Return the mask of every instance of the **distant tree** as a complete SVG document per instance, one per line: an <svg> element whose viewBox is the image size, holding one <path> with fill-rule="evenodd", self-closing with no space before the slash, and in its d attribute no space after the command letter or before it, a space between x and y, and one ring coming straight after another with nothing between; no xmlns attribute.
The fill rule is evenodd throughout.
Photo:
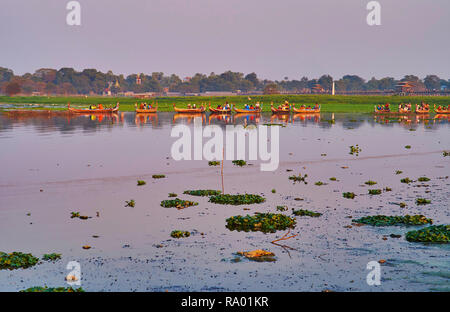
<svg viewBox="0 0 450 312"><path fill-rule="evenodd" d="M326 90L331 90L333 79L330 75L323 75L319 78L318 83Z"/></svg>
<svg viewBox="0 0 450 312"><path fill-rule="evenodd" d="M6 84L5 88L5 92L8 96L12 96L21 92L21 87L19 83L15 82L10 82Z"/></svg>
<svg viewBox="0 0 450 312"><path fill-rule="evenodd" d="M427 75L424 80L424 83L427 89L430 90L439 90L441 87L441 80L438 76L434 75Z"/></svg>
<svg viewBox="0 0 450 312"><path fill-rule="evenodd" d="M12 70L6 68L0 67L0 83L3 82L7 82L11 80L14 76L14 74Z"/></svg>
<svg viewBox="0 0 450 312"><path fill-rule="evenodd" d="M267 84L264 88L264 94L279 94L278 85L275 83L270 83L272 84Z"/></svg>

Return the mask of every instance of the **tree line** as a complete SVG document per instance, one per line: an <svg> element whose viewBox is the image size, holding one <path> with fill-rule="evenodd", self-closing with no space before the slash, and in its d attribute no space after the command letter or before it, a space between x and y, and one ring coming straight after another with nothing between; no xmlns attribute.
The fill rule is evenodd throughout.
<svg viewBox="0 0 450 312"><path fill-rule="evenodd" d="M329 75L323 75L315 80L304 77L297 79L290 79L286 77L281 81L258 78L256 73L245 74L237 72L227 71L220 74L211 73L207 75L198 73L191 77L181 78L175 74L167 75L161 72L154 72L150 74L133 74L126 76L119 74L115 74L111 71L104 73L95 69L85 69L79 72L72 68L62 68L58 70L49 68L43 68L36 70L33 74L15 75L11 69L0 67L0 92L10 95L19 94L30 94L37 92L43 94L84 95L93 94L102 94L109 91L113 94L130 91L135 93L152 92L179 92L183 94L196 93L211 91L221 91L249 93L257 91L267 93L291 92L296 93L307 93L318 89L322 92L330 92L334 80L336 91L381 91L394 90L396 85L401 81L408 81L413 82L420 88L431 90L440 90L444 88L450 89L450 79L442 79L436 75L428 75L422 79L413 75L407 75L399 80L389 77L378 79L374 77L367 81L356 75L345 75L337 81Z"/></svg>

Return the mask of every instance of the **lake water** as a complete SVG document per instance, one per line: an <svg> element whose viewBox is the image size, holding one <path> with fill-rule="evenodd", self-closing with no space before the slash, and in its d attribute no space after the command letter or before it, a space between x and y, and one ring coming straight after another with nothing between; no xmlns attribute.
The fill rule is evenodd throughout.
<svg viewBox="0 0 450 312"><path fill-rule="evenodd" d="M46 253L62 253L62 259L54 263L43 263L25 270L0 271L0 291L15 291L34 286L65 286L66 266L70 260L81 263L82 287L89 291L165 291L321 291L325 289L340 291L391 291L450 290L449 245L429 245L407 242L404 237L405 232L421 227L392 227L350 226L353 219L376 214L392 215L423 214L440 224L450 224L449 157L443 157L443 150L450 150L450 119L445 116L374 116L370 114L336 114L277 116L270 115L200 116L203 126L243 124L251 131L253 125L275 124L279 132L279 168L275 171L260 171L260 161L247 161L250 165L243 167L234 166L229 160L224 161L223 186L220 167L210 167L207 160L175 161L170 149L176 139L170 136L173 126L183 124L193 128L194 118L181 114L165 113L137 116L133 113L122 113L112 116L74 116L35 114L0 115L0 252L23 251L39 257ZM291 233L298 236L282 242L285 248L270 243L286 233L235 232L225 228L225 219L231 216L276 211L276 206L288 206L286 214L291 215L291 209L306 209L323 213L320 218L296 217L297 225ZM261 204L241 206L218 205L208 202L208 198L183 195L185 189L223 189L229 194L246 193L263 195L267 200ZM235 252L264 249L275 253L277 262L258 263L247 260L233 262ZM196 201L200 205L180 210L159 206L172 191L182 198ZM369 286L366 281L368 261L387 260L381 267L381 286ZM188 239L171 239L170 232L177 229L193 232ZM300 174L308 174L308 184L291 182L287 177ZM408 177L414 180L422 176L430 178L429 182L404 184L399 179ZM376 196L368 195L368 189L382 189L387 187L393 190ZM431 205L417 206L414 200L419 197L431 199ZM92 217L88 220L70 219L71 211ZM358 155L349 155L350 147L357 144L361 149ZM343 191L358 194L354 200L343 198ZM136 208L125 207L125 200L136 200ZM152 174L166 174L164 179L152 179ZM147 185L136 187L136 180L145 180ZM376 185L368 186L363 183L368 180L378 181ZM391 238L389 234L401 234L402 238ZM408 207L400 209L399 202L405 202ZM325 182L322 186L314 185L317 181ZM91 250L81 249L90 244Z"/></svg>

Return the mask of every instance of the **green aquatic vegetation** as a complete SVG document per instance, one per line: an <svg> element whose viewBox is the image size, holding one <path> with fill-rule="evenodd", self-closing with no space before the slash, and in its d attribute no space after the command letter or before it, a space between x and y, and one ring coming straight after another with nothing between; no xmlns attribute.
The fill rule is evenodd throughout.
<svg viewBox="0 0 450 312"><path fill-rule="evenodd" d="M299 175L298 176L292 175L294 176L289 176L289 180L293 180L295 182L293 183L300 182L304 182L304 184L307 184L306 178L309 176L306 174L303 176L299 173Z"/></svg>
<svg viewBox="0 0 450 312"><path fill-rule="evenodd" d="M194 196L208 196L217 195L221 194L221 191L217 190L187 190L183 193L186 194Z"/></svg>
<svg viewBox="0 0 450 312"><path fill-rule="evenodd" d="M374 226L385 226L408 225L416 225L431 224L433 223L432 219L427 218L422 215L417 215L409 216L411 215L399 216L394 216L376 215L374 216L370 216L359 218L361 219L352 220L353 222L371 225Z"/></svg>
<svg viewBox="0 0 450 312"><path fill-rule="evenodd" d="M384 187L386 188L382 189L386 192L388 192L392 191L392 188L388 187Z"/></svg>
<svg viewBox="0 0 450 312"><path fill-rule="evenodd" d="M319 186L325 185L327 184L320 181L314 183L316 184L314 185Z"/></svg>
<svg viewBox="0 0 450 312"><path fill-rule="evenodd" d="M286 127L284 124L276 123L266 123L262 125L267 126L277 126Z"/></svg>
<svg viewBox="0 0 450 312"><path fill-rule="evenodd" d="M431 200L429 200L422 198L417 198L416 200L416 204L419 205L423 205L430 204L431 202Z"/></svg>
<svg viewBox="0 0 450 312"><path fill-rule="evenodd" d="M414 181L410 179L407 177L408 178L404 178L400 180L401 183L405 183L408 184L414 182Z"/></svg>
<svg viewBox="0 0 450 312"><path fill-rule="evenodd" d="M220 161L209 161L208 164L210 166L216 166L220 165Z"/></svg>
<svg viewBox="0 0 450 312"><path fill-rule="evenodd" d="M374 185L378 183L376 182L371 180L367 180L369 181L363 182L367 185Z"/></svg>
<svg viewBox="0 0 450 312"><path fill-rule="evenodd" d="M226 226L229 230L244 231L246 232L251 231L260 231L264 233L274 233L279 230L285 230L289 228L294 228L296 224L296 220L288 216L282 214L266 213L255 213L254 217L249 215L243 216L239 215L231 217L226 220Z"/></svg>
<svg viewBox="0 0 450 312"><path fill-rule="evenodd" d="M172 200L165 200L161 201L160 205L165 208L171 208L173 207L181 209L189 207L198 205L198 203L196 202L186 200L182 200L178 198L176 198Z"/></svg>
<svg viewBox="0 0 450 312"><path fill-rule="evenodd" d="M332 181L337 181L337 178L335 177L330 177L329 180Z"/></svg>
<svg viewBox="0 0 450 312"><path fill-rule="evenodd" d="M179 196L175 193L170 193L169 192L168 197L176 197Z"/></svg>
<svg viewBox="0 0 450 312"><path fill-rule="evenodd" d="M247 194L239 194L235 195L227 194L221 194L219 195L215 195L210 197L209 201L213 203L220 204L239 205L252 204L261 203L265 201L265 198L259 195Z"/></svg>
<svg viewBox="0 0 450 312"><path fill-rule="evenodd" d="M356 195L354 194L356 193L350 192L344 192L343 195L344 198L350 199L354 199Z"/></svg>
<svg viewBox="0 0 450 312"><path fill-rule="evenodd" d="M450 243L450 225L437 225L435 226L431 226L418 230L410 231L406 233L405 237L407 241L414 242L419 242L442 243Z"/></svg>
<svg viewBox="0 0 450 312"><path fill-rule="evenodd" d="M71 212L71 218L79 218L80 217L80 213L78 212Z"/></svg>
<svg viewBox="0 0 450 312"><path fill-rule="evenodd" d="M406 144L405 149L411 149L411 145L407 145Z"/></svg>
<svg viewBox="0 0 450 312"><path fill-rule="evenodd" d="M23 290L19 291L22 292L85 292L85 290L84 289L80 287L78 288L74 288L70 287L66 288L64 287L50 288L46 286L42 287L40 286L36 286L38 287L33 287Z"/></svg>
<svg viewBox="0 0 450 312"><path fill-rule="evenodd" d="M378 189L369 189L368 192L370 195L380 195L382 192L382 190Z"/></svg>
<svg viewBox="0 0 450 312"><path fill-rule="evenodd" d="M242 160L233 160L232 163L237 166L242 166L240 167L247 165L246 161Z"/></svg>
<svg viewBox="0 0 450 312"><path fill-rule="evenodd" d="M167 177L166 176L162 174L157 174L159 175L152 175L153 180L154 179L159 179Z"/></svg>
<svg viewBox="0 0 450 312"><path fill-rule="evenodd" d="M276 189L272 189L271 193L272 191L272 193L276 193Z"/></svg>
<svg viewBox="0 0 450 312"><path fill-rule="evenodd" d="M282 211L286 211L289 209L285 206L277 206L276 210L279 211L284 212Z"/></svg>
<svg viewBox="0 0 450 312"><path fill-rule="evenodd" d="M61 254L53 253L49 254L44 254L42 259L45 261L55 261L61 259Z"/></svg>
<svg viewBox="0 0 450 312"><path fill-rule="evenodd" d="M425 182L430 181L430 179L426 177L419 177L417 181L421 182Z"/></svg>
<svg viewBox="0 0 450 312"><path fill-rule="evenodd" d="M301 210L303 209L296 210L292 209L292 213L297 216L304 216L315 217L319 217L323 214L321 213L315 212L307 210Z"/></svg>
<svg viewBox="0 0 450 312"><path fill-rule="evenodd" d="M192 234L190 232L186 231L175 230L170 233L170 235L171 237L176 238L181 238L188 237Z"/></svg>
<svg viewBox="0 0 450 312"><path fill-rule="evenodd" d="M445 157L450 156L450 151L443 151L443 156Z"/></svg>
<svg viewBox="0 0 450 312"><path fill-rule="evenodd" d="M362 150L357 143L355 146L350 146L350 150L349 154L359 156L359 154Z"/></svg>
<svg viewBox="0 0 450 312"><path fill-rule="evenodd" d="M141 186L146 184L146 182L142 180L138 180L137 183L138 186Z"/></svg>
<svg viewBox="0 0 450 312"><path fill-rule="evenodd" d="M132 199L128 201L125 201L126 204L125 207L135 207L135 200Z"/></svg>
<svg viewBox="0 0 450 312"><path fill-rule="evenodd" d="M403 173L403 171L399 170L398 170L394 173L397 175L399 175Z"/></svg>
<svg viewBox="0 0 450 312"><path fill-rule="evenodd" d="M39 258L35 257L31 253L26 254L21 252L16 252L8 253L0 252L0 270L4 269L15 270L13 269L26 268L31 267L35 265L39 262Z"/></svg>

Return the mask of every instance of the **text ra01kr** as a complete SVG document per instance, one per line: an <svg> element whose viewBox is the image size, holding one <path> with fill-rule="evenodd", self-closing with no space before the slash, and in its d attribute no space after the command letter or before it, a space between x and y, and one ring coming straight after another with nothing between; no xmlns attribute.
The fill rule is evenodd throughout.
<svg viewBox="0 0 450 312"><path fill-rule="evenodd" d="M229 307L258 307L269 306L268 303L268 297L226 297L225 305Z"/></svg>

